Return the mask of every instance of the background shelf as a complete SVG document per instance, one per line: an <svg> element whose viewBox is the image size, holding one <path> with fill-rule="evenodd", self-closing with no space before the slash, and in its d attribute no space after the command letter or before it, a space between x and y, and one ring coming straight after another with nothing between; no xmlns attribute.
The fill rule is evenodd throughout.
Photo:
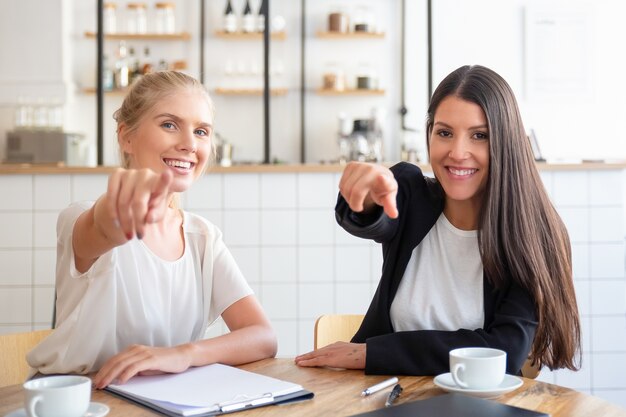
<svg viewBox="0 0 626 417"><path fill-rule="evenodd" d="M363 32L350 32L344 33L338 32L318 31L316 35L318 38L329 39L382 39L386 36L384 32L379 33Z"/></svg>
<svg viewBox="0 0 626 417"><path fill-rule="evenodd" d="M261 96L263 93L263 89L237 89L219 88L215 88L214 93L220 95L242 96L249 95L256 95ZM273 96L278 96L285 95L289 92L287 88L275 88L270 90L270 94Z"/></svg>
<svg viewBox="0 0 626 417"><path fill-rule="evenodd" d="M353 95L374 96L380 96L385 94L385 90L381 89L352 89L338 90L320 88L316 90L317 94L321 95L330 96Z"/></svg>
<svg viewBox="0 0 626 417"><path fill-rule="evenodd" d="M105 39L116 40L187 40L191 39L191 35L186 32L179 32L181 33L167 34L159 34L155 33L137 34L123 33L109 34L105 34L104 37ZM95 32L86 31L84 35L88 38L93 38L97 37Z"/></svg>
<svg viewBox="0 0 626 417"><path fill-rule="evenodd" d="M257 32L250 33L244 32L230 32L216 31L215 36L222 39L239 40L263 40L263 33ZM286 40L286 32L282 31L280 32L272 32L270 37L274 40Z"/></svg>

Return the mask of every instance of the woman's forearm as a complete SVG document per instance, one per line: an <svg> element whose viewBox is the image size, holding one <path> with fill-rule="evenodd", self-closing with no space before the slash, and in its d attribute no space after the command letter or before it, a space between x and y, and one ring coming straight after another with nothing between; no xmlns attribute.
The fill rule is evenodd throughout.
<svg viewBox="0 0 626 417"><path fill-rule="evenodd" d="M186 344L181 346L182 349L188 351L191 358L191 366L201 366L213 363L220 363L230 365L238 365L276 356L277 346L277 341L273 329L269 326L259 324L249 326L235 330L229 333L216 337Z"/></svg>

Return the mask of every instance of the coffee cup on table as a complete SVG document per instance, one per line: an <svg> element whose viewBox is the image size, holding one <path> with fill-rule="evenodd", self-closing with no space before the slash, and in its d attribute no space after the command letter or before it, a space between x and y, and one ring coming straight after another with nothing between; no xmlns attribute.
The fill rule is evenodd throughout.
<svg viewBox="0 0 626 417"><path fill-rule="evenodd" d="M53 376L30 380L23 384L25 391L25 409L29 417L82 417L88 409L90 403L91 391L91 380L85 376L67 375Z"/></svg>
<svg viewBox="0 0 626 417"><path fill-rule="evenodd" d="M450 372L455 384L462 388L474 390L489 389L498 387L503 381L506 371L506 352L498 349L478 347L470 347L451 350L449 353L449 360Z"/></svg>

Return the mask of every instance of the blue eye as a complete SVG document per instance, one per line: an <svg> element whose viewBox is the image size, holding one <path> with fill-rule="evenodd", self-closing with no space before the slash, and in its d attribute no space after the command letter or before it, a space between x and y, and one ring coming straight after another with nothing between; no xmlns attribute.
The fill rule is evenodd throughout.
<svg viewBox="0 0 626 417"><path fill-rule="evenodd" d="M175 125L173 123L169 122L163 122L161 126L167 129L174 129L175 127Z"/></svg>
<svg viewBox="0 0 626 417"><path fill-rule="evenodd" d="M201 136L208 136L209 134L206 130L202 129L197 129L195 132L196 135Z"/></svg>

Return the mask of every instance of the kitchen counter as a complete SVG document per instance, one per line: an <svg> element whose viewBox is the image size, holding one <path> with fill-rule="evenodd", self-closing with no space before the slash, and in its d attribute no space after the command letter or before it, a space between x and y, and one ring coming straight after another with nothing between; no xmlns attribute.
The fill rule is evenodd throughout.
<svg viewBox="0 0 626 417"><path fill-rule="evenodd" d="M340 173L345 165L334 164L250 164L248 165L236 165L229 167L212 166L206 173ZM7 174L107 174L113 171L116 167L110 166L86 167L72 167L60 165L11 164L0 164L0 175ZM626 161L621 162L594 162L572 163L550 163L542 162L536 164L540 171L596 170L613 170L626 169ZM427 164L418 164L423 170L429 171L431 167Z"/></svg>

